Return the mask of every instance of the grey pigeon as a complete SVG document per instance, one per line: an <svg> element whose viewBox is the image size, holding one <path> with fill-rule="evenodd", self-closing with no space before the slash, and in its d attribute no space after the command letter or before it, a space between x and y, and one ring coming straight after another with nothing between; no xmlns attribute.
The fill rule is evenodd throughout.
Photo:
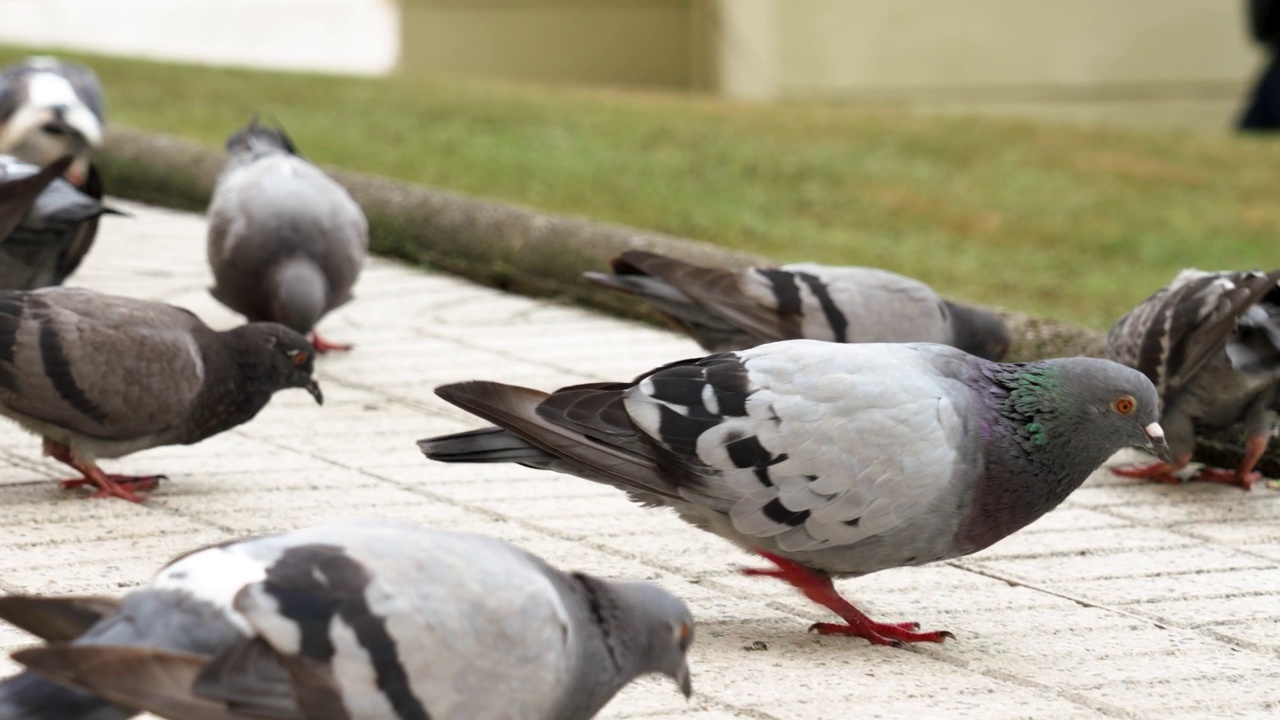
<svg viewBox="0 0 1280 720"><path fill-rule="evenodd" d="M79 188L90 183L92 151L100 147L104 138L104 110L102 89L93 70L51 57L32 57L0 69L0 151L40 166L46 166L69 154L75 158L68 171L68 178Z"/></svg>
<svg viewBox="0 0 1280 720"><path fill-rule="evenodd" d="M97 486L98 495L140 500L132 491L153 488L159 477L130 477L104 474L96 465L96 458L114 458L156 446L195 443L252 419L280 388L306 388L320 403L322 396L313 376L313 349L300 334L274 323L253 323L217 333L188 311L165 304L69 288L47 288L31 291L0 291L0 413L44 438L44 453L76 469L84 477L63 482L63 487Z"/></svg>
<svg viewBox="0 0 1280 720"><path fill-rule="evenodd" d="M751 268L739 271L704 267L644 251L631 250L612 259L613 274L587 272L584 277L600 285L642 298L710 352L746 349L764 343L790 339L808 339L854 343L887 342L931 342L951 345L989 360L1001 360L1008 351L1010 340L1001 318L985 310L944 300L921 281L883 270L861 267L834 267L808 263L786 265L779 268Z"/></svg>
<svg viewBox="0 0 1280 720"><path fill-rule="evenodd" d="M253 321L270 320L284 324L301 333L309 333L324 314L349 301L368 248L368 225L362 210L342 186L299 155L284 130L259 126L256 116L249 125L227 141L230 160L217 182L209 209L208 257L217 283L211 293L223 304ZM351 346L328 342L313 333L312 341L318 351L345 350Z"/></svg>
<svg viewBox="0 0 1280 720"><path fill-rule="evenodd" d="M1150 296L1114 324L1107 335L1107 356L1148 375L1165 403L1161 418L1173 456L1171 464L1160 462L1133 468L1113 469L1117 474L1179 483L1176 473L1189 463L1195 447L1197 429L1217 429L1243 422L1246 438L1244 456L1236 470L1204 467L1194 476L1197 480L1235 484L1247 489L1261 476L1253 469L1265 451L1272 428L1271 416L1280 379L1280 271L1205 272L1192 269L1181 271L1170 284Z"/></svg>
<svg viewBox="0 0 1280 720"><path fill-rule="evenodd" d="M14 658L46 677L27 671L0 684L0 717L12 720L121 720L143 710L174 720L222 720L260 718L374 720L578 720L592 717L624 686L642 674L661 673L674 679L686 697L692 693L686 654L693 639L693 621L684 603L653 584L607 581L579 573L566 573L503 541L476 535L438 531L381 520L317 527L210 547L181 557L165 567L151 584L116 601L100 598L0 597L0 617L49 641L47 645L14 653Z"/></svg>
<svg viewBox="0 0 1280 720"><path fill-rule="evenodd" d="M984 549L1055 508L1116 450L1133 445L1166 456L1155 390L1142 374L1104 359L1070 358L1014 364L993 363L938 344L841 344L797 339L665 365L628 383L599 383L567 387L551 393L488 382L468 382L438 387L438 396L499 426L419 441L428 458L449 462L510 462L573 474L621 488L639 503L673 508L683 520L769 558L778 569L747 571L786 580L845 620L845 624L818 623L818 632L859 636L877 644L942 640L948 633L914 631L914 624L876 623L838 595L831 579L956 558Z"/></svg>
<svg viewBox="0 0 1280 720"><path fill-rule="evenodd" d="M98 218L105 214L121 214L59 176L70 166L71 158L67 156L44 169L9 156L0 154L0 198L5 197L10 187L14 196L13 215L0 208L0 289L28 289L61 284L76 270L91 247L97 234Z"/></svg>

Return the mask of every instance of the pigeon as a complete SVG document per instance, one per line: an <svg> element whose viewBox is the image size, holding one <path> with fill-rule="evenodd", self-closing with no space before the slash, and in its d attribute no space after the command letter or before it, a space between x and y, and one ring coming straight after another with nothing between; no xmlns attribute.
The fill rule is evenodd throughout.
<svg viewBox="0 0 1280 720"><path fill-rule="evenodd" d="M1167 440L1173 454L1172 464L1158 462L1143 466L1111 469L1117 474L1172 483L1181 482L1176 473L1189 463L1195 447L1197 430L1224 428L1239 422L1244 424L1246 439L1243 458L1235 470L1204 467L1192 477L1197 480L1238 485L1247 490L1261 475L1253 469L1267 448L1280 378L1280 271L1207 272L1188 268L1112 325L1106 340L1108 357L1140 371L1152 380L1164 404L1161 423L1168 433Z"/></svg>
<svg viewBox="0 0 1280 720"><path fill-rule="evenodd" d="M81 289L55 287L29 291L0 291L0 413L44 439L44 453L78 471L83 477L62 482L63 487L96 486L96 497L113 496L137 502L142 499L132 491L153 489L161 476L133 477L103 474L95 458L114 458L157 446L195 443L252 419L280 388L304 388L322 403L320 388L312 376L314 351L302 335L275 323L254 323L217 333L187 310L161 303L110 295Z"/></svg>
<svg viewBox="0 0 1280 720"><path fill-rule="evenodd" d="M180 557L161 570L151 584L120 599L0 597L0 617L48 641L46 645L13 653L29 670L0 683L0 717L27 720L121 720L142 711L177 720L222 720L260 718L377 720L578 720L592 717L623 687L640 675L656 673L671 677L687 698L693 692L686 656L694 637L693 620L684 603L655 585L641 582L616 582L559 570L502 540L379 520L327 525L217 545Z"/></svg>
<svg viewBox="0 0 1280 720"><path fill-rule="evenodd" d="M91 153L102 145L104 137L104 106L102 89L95 74L88 68L49 57L40 56L26 59L0 69L0 153L10 154L30 163L45 166L68 154L75 158L67 173L67 178L78 187L84 188L96 181L90 158Z"/></svg>
<svg viewBox="0 0 1280 720"><path fill-rule="evenodd" d="M342 186L298 155L285 130L260 126L256 117L227 141L230 160L217 182L209 209L208 256L217 283L211 292L220 302L252 321L271 320L284 324L301 333L309 333L324 314L349 301L368 248L368 225L362 210ZM313 333L312 341L318 351L347 350L352 346L329 342Z"/></svg>
<svg viewBox="0 0 1280 720"><path fill-rule="evenodd" d="M61 284L77 269L93 243L97 233L97 219L105 214L123 215L60 177L73 160L68 156L43 169L6 155L0 155L0 198L12 197L12 210L0 209L0 289L28 289Z"/></svg>
<svg viewBox="0 0 1280 720"><path fill-rule="evenodd" d="M944 640L949 632L918 632L916 623L875 623L837 593L831 579L950 559L980 551L1054 509L1115 451L1133 445L1167 457L1154 386L1142 373L1099 358L1066 358L1014 364L993 363L938 343L844 344L795 339L668 364L627 383L594 383L545 392L491 382L472 381L441 386L435 391L443 399L497 426L422 440L418 447L431 459L448 462L509 462L568 473L621 488L640 504L671 507L682 519L761 555L777 567L745 572L785 580L846 621L813 625L819 633L859 636L875 644Z"/></svg>
<svg viewBox="0 0 1280 720"><path fill-rule="evenodd" d="M709 352L740 350L779 340L808 339L847 343L904 342L930 342L951 345L988 360L1001 360L1008 351L1010 339L1001 318L986 310L947 301L922 282L884 270L861 267L831 267L808 262L773 268L750 268L740 271L703 267L649 252L630 250L612 259L613 274L586 272L585 278L602 286L642 298Z"/></svg>

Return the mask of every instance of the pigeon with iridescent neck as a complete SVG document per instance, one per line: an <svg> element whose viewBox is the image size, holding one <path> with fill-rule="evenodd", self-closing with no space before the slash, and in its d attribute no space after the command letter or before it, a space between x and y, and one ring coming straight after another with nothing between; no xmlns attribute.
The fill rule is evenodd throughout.
<svg viewBox="0 0 1280 720"><path fill-rule="evenodd" d="M1167 458L1155 389L1143 374L1108 360L1070 358L1011 364L994 363L939 344L846 344L797 339L665 365L628 382L571 386L549 393L492 382L465 382L437 388L441 398L497 426L419 441L427 457L445 462L509 462L572 474L620 488L641 504L672 507L682 519L768 558L777 568L747 572L784 579L846 621L814 625L818 632L859 636L878 644L942 640L948 632L919 632L913 623L875 623L837 593L831 579L962 557L992 545L1055 508L1114 452L1133 445Z"/></svg>

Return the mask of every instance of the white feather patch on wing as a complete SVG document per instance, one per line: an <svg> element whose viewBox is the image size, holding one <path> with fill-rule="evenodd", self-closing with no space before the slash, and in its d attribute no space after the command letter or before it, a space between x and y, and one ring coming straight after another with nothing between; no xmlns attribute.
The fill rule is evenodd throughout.
<svg viewBox="0 0 1280 720"><path fill-rule="evenodd" d="M244 617L234 609L234 598L245 587L259 582L265 578L265 565L260 561L235 551L235 546L206 549L187 556L164 568L152 582L151 587L158 590L177 590L209 603L220 609L228 621L247 635L252 635L254 631Z"/></svg>

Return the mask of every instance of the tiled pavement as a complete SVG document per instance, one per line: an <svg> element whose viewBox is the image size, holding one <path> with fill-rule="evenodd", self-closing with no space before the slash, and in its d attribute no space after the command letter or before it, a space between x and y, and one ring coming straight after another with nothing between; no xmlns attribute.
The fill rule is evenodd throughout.
<svg viewBox="0 0 1280 720"><path fill-rule="evenodd" d="M652 328L492 290L379 260L365 270L355 302L322 323L328 337L357 343L354 353L323 357L318 367L327 402L319 409L304 392L283 392L255 421L197 446L161 448L108 464L109 468L171 477L145 505L87 500L55 487L63 469L39 455L39 441L0 419L0 591L47 593L118 593L145 581L166 558L200 544L352 516L395 517L505 537L559 565L609 576L651 579L688 600L701 624L692 660L696 695L687 704L667 682L645 681L627 690L604 712L605 717L718 719L932 717L1004 718L1193 717L1280 717L1280 493L1260 488L1248 493L1220 486L1150 486L1099 474L1042 522L974 557L929 567L888 571L839 586L877 619L911 619L956 633L946 645L892 649L805 634L807 623L829 617L778 582L740 576L735 570L754 561L723 541L685 526L664 512L633 507L617 490L517 467L446 466L426 462L413 442L423 436L473 427L479 423L435 398L431 388L445 381L494 377L544 388L582 381L621 379L669 360L700 354L689 340ZM184 305L219 327L238 320L207 296L203 220L198 216L122 203L136 217L104 220L102 236L75 283ZM0 627L0 650L29 641L16 630Z"/></svg>

